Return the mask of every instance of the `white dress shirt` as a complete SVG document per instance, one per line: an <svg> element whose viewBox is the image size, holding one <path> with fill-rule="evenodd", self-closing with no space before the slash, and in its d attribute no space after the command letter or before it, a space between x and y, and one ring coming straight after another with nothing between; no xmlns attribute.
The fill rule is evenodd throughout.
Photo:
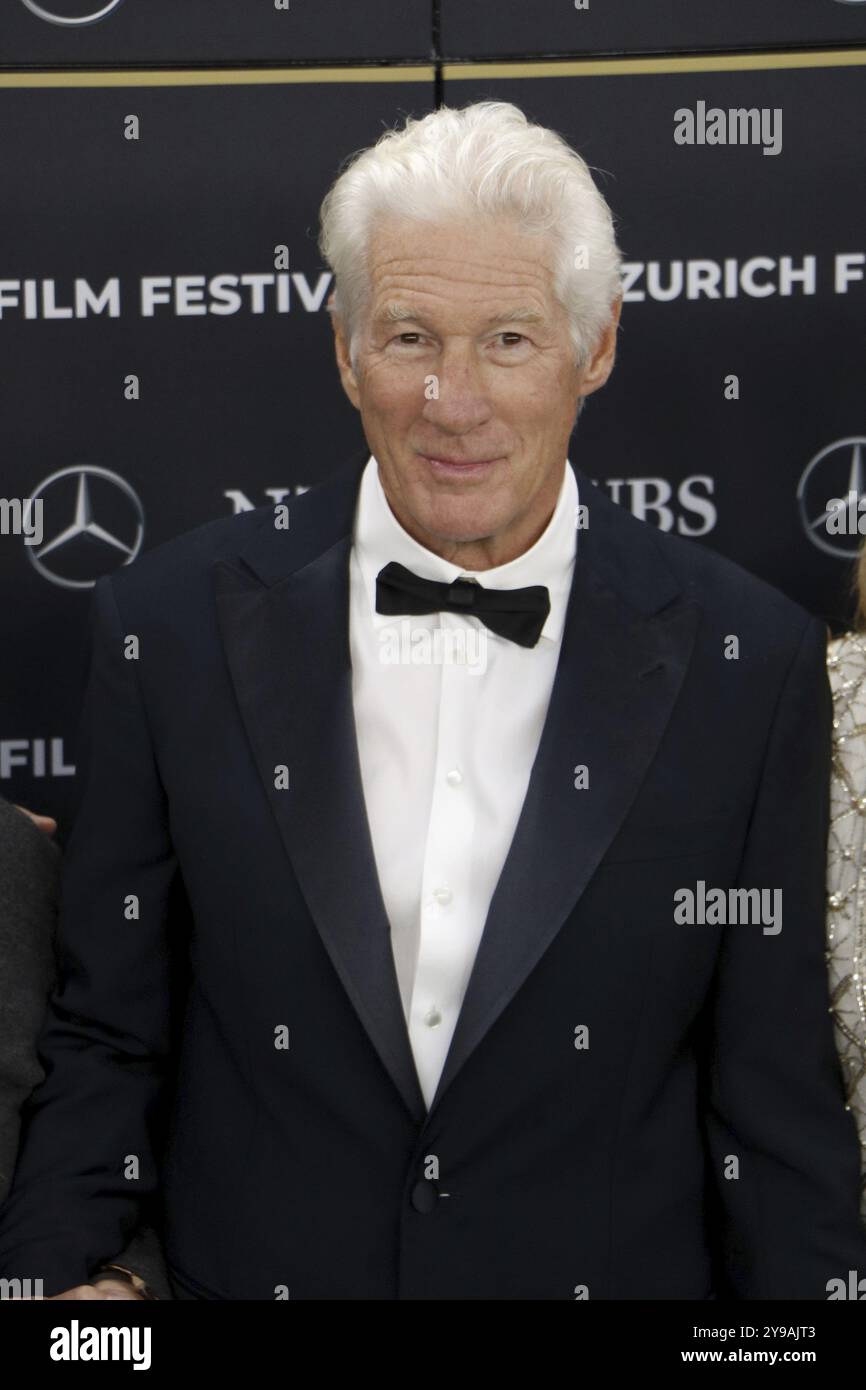
<svg viewBox="0 0 866 1390"><path fill-rule="evenodd" d="M492 897L517 825L544 722L557 665L576 552L578 491L573 468L566 462L557 503L546 529L529 549L507 564L472 573L436 555L411 537L393 515L382 488L376 459L371 455L361 479L350 563L350 639L355 725L367 815L382 896L390 923L393 956L419 1081L428 1107L433 1099L467 987ZM488 631L477 617L448 612L392 616L376 613L376 576L392 560L426 578L448 582L469 574L483 585L505 589L544 584L550 593L550 610L537 645L528 649Z"/></svg>

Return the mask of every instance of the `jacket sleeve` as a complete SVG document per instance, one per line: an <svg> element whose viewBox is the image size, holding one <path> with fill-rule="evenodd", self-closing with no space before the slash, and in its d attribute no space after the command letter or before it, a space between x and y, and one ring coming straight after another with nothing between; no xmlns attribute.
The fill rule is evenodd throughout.
<svg viewBox="0 0 866 1390"><path fill-rule="evenodd" d="M140 692L136 660L127 659L123 627L110 577L97 582L93 597L91 664L81 729L79 761L83 761L84 783L78 814L64 860L58 929L58 984L50 1000L38 1047L46 1078L32 1096L22 1119L22 1143L12 1189L0 1215L0 1276L43 1280L46 1297L80 1284L124 1245L136 1222L141 1200L155 1191L155 1129L171 1058L170 970L167 947L169 894L177 869L167 826L167 810Z"/></svg>
<svg viewBox="0 0 866 1390"><path fill-rule="evenodd" d="M143 1224L138 1227L126 1247L115 1255L112 1262L128 1270L142 1278L152 1292L161 1300L166 1301L174 1298L168 1274L160 1236L154 1227Z"/></svg>
<svg viewBox="0 0 866 1390"><path fill-rule="evenodd" d="M18 1148L21 1110L34 1087L44 1078L37 1056L37 1044L49 993L54 982L54 941L60 856L58 846L10 803L0 800L0 1205L10 1188Z"/></svg>
<svg viewBox="0 0 866 1390"><path fill-rule="evenodd" d="M808 621L777 702L740 868L738 886L781 891L781 927L750 924L728 924L714 984L708 1057L707 1134L722 1213L726 1270L735 1298L827 1300L830 1279L847 1280L850 1269L866 1275L866 1237L859 1216L859 1148L854 1121L846 1106L840 1065L833 1034L825 948L825 884L831 741L831 699L826 670L826 627L817 618Z"/></svg>

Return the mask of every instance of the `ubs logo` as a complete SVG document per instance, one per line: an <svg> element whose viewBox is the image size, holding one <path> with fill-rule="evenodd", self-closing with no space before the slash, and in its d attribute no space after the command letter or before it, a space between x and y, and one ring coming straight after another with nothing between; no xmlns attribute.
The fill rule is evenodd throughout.
<svg viewBox="0 0 866 1390"><path fill-rule="evenodd" d="M64 27L81 27L96 23L106 18L118 9L123 0L110 0L98 6L95 0L51 0L50 5L41 3L37 0L21 0L22 4L34 15L45 22Z"/></svg>

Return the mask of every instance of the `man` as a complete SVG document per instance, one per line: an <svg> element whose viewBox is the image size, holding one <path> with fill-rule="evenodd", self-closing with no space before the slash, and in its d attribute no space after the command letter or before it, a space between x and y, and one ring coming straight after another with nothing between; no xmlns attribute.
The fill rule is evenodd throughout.
<svg viewBox="0 0 866 1390"><path fill-rule="evenodd" d="M161 1183L167 1257L178 1296L217 1299L583 1299L826 1298L828 1281L866 1264L858 1211L858 1148L834 1049L822 945L829 736L823 624L733 564L639 522L608 500L566 457L576 412L612 371L620 307L619 260L609 212L578 155L508 104L484 103L411 122L357 157L324 202L322 248L335 271L334 328L340 380L361 415L369 456L290 504L221 521L163 546L96 587L86 790L67 856L61 922L65 975L41 1044L49 1063L0 1232L0 1273L43 1277L48 1295L80 1296ZM191 967L178 1058L173 1043L170 955L188 949ZM172 1084L171 1127L160 1174L153 1126Z"/></svg>
<svg viewBox="0 0 866 1390"><path fill-rule="evenodd" d="M37 1042L55 972L54 946L60 854L52 838L58 823L52 818L0 799L0 1207L11 1185L18 1147L21 1111L31 1092L45 1077L37 1056ZM118 1259L93 1276L98 1283L98 1296L113 1299L135 1298L137 1287L158 1291L156 1297L171 1297L161 1258L159 1243L152 1229L137 1230Z"/></svg>
<svg viewBox="0 0 866 1390"><path fill-rule="evenodd" d="M36 1043L53 974L52 944L60 854L50 837L57 825L51 818L38 816L0 798L0 1206L9 1189L16 1161L22 1104L43 1076L36 1054Z"/></svg>

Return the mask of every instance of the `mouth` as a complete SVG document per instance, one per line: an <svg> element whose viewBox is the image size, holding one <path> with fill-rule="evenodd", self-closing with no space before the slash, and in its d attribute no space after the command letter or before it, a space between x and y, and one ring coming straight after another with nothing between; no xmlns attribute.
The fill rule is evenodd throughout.
<svg viewBox="0 0 866 1390"><path fill-rule="evenodd" d="M426 463L431 472L436 476L452 478L475 478L483 475L493 469L496 464L502 461L501 458L494 458L478 460L459 460L451 458L436 457L421 454L417 455Z"/></svg>

